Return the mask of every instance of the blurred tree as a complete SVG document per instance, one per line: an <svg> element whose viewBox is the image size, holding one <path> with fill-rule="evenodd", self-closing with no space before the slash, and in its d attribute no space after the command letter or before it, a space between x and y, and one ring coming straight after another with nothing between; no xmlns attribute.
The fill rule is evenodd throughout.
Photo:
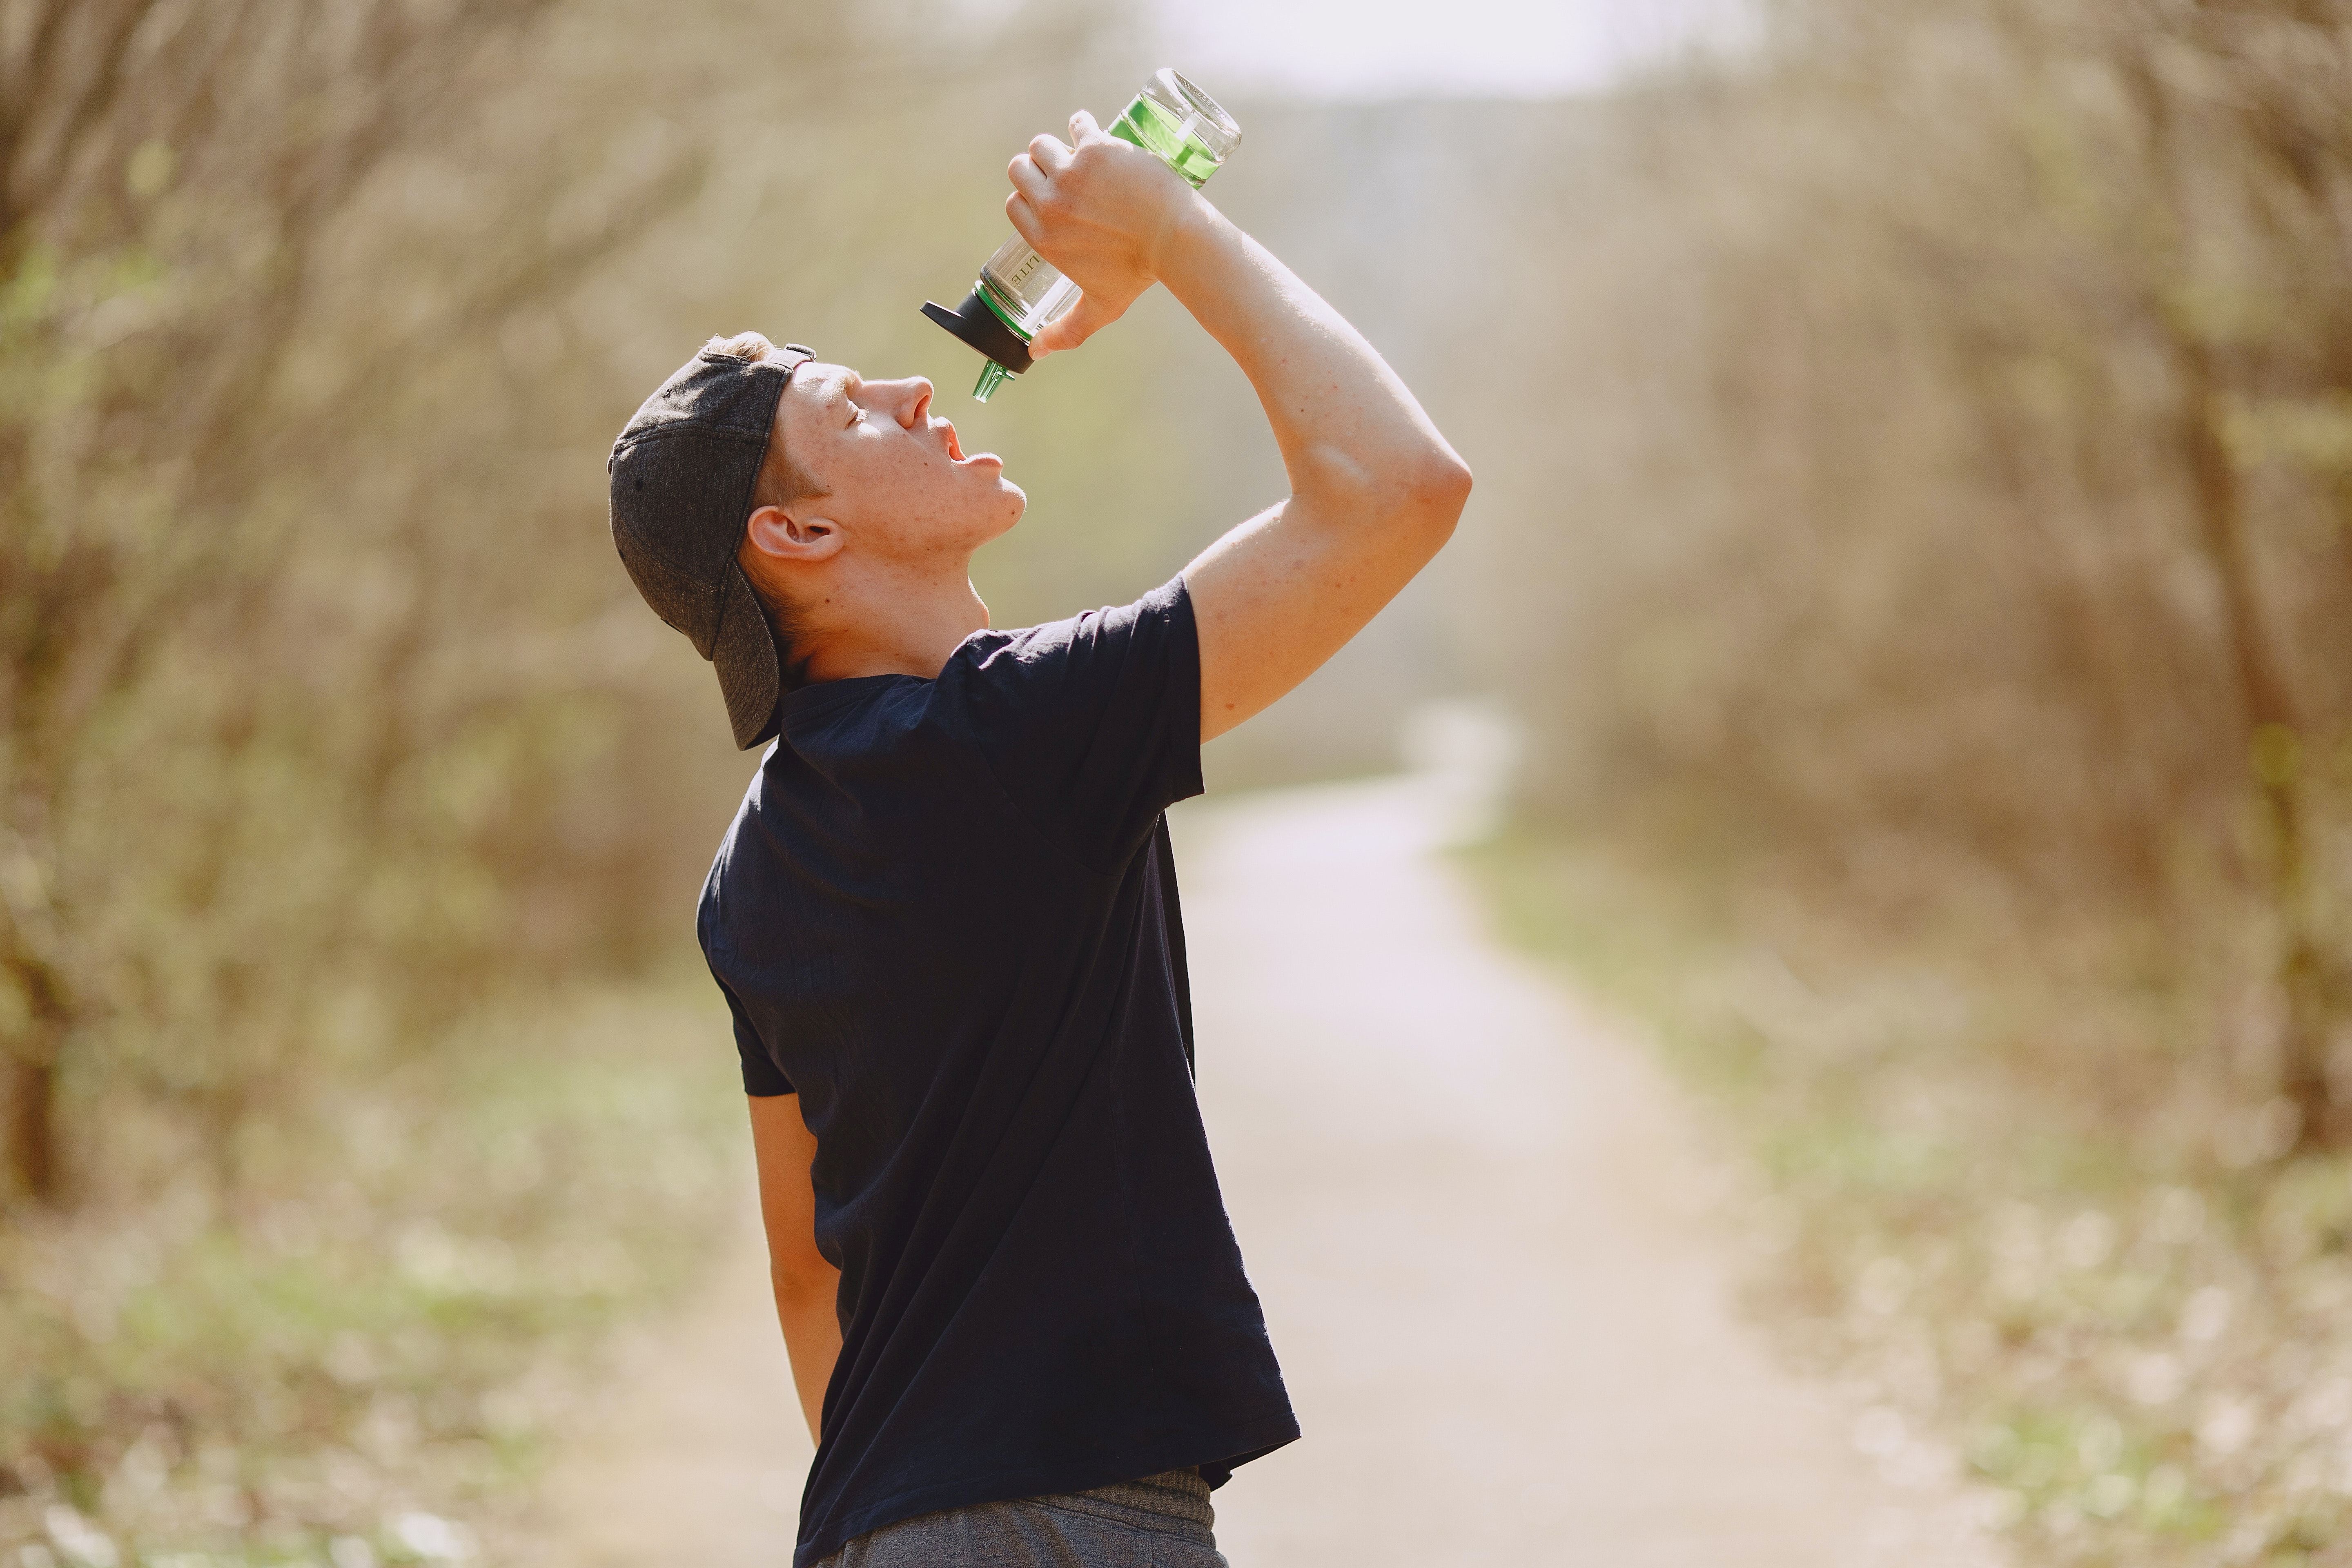
<svg viewBox="0 0 2352 1568"><path fill-rule="evenodd" d="M1670 74L1560 123L1549 191L1527 220L1512 297L1550 301L1520 376L1579 367L1546 402L1563 432L1537 481L1596 520L1591 528L1517 536L1552 573L1511 562L1521 640L1500 650L1547 727L1550 799L1580 809L1674 796L1719 836L1760 839L1887 908L1923 911L1995 870L2025 921L2071 908L2121 930L2159 911L2179 976L2231 995L2259 977L2270 1093L2292 1102L2306 1145L2347 1134L2328 1058L2347 1016L2352 887L2352 65L2342 4L2088 0L2022 7L1992 0L1784 0L1757 54L1725 68Z"/></svg>
<svg viewBox="0 0 2352 1568"><path fill-rule="evenodd" d="M618 420L605 382L566 372L593 353L561 310L619 249L703 192L709 137L653 114L709 85L692 47L732 36L791 63L759 70L762 90L839 89L826 72L858 54L839 5L768 16L721 7L669 52L632 47L626 16L549 0L452 0L451 5L16 0L0 18L0 1035L8 1066L6 1166L18 1193L56 1202L79 1165L68 1102L126 1092L190 1129L218 1173L233 1178L248 1119L309 1070L461 1005L488 974L644 929L626 882L671 848L651 770L619 765L635 801L576 770L612 752L614 700L657 715L629 649L580 619L608 598L604 555L572 544L598 506L593 455L551 487L533 456Z"/></svg>
<svg viewBox="0 0 2352 1568"><path fill-rule="evenodd" d="M2136 111L2157 222L2150 226L2156 286L2146 294L2148 329L2166 347L2175 383L2178 459L2197 520L2197 538L2213 576L2239 706L2240 746L2261 795L2268 885L2278 925L2282 1090L2297 1110L2298 1142L2310 1147L2345 1135L2328 1083L2331 1033L2349 1009L2346 965L2324 901L2326 864L2313 814L2343 805L2315 798L2302 753L2315 737L2343 744L2352 726L2343 674L2352 646L2352 528L2340 474L2303 473L2304 502L2333 510L2333 547L2310 563L2323 586L2307 623L2326 657L2307 672L2292 668L2285 651L2304 634L2309 595L2263 582L2263 546L2228 431L2231 405L2284 398L2340 419L2352 392L2352 174L2351 7L2298 3L2273 6L2162 8L2108 39L2116 70Z"/></svg>
<svg viewBox="0 0 2352 1568"><path fill-rule="evenodd" d="M299 327L321 234L386 154L438 123L486 40L539 10L537 0L466 0L441 16L398 4L162 5L152 0L31 0L0 18L0 353L6 356L0 416L0 636L5 636L5 880L0 880L0 965L14 981L8 1163L23 1190L54 1200L66 1179L57 1107L65 1051L112 997L87 918L116 868L65 863L75 792L99 735L162 648L223 595L265 595L270 552L247 512L285 435L277 378ZM228 742L254 715L223 711Z"/></svg>

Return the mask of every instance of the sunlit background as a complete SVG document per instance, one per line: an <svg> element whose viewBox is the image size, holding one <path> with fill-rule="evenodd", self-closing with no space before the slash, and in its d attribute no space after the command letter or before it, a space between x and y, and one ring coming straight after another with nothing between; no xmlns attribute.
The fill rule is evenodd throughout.
<svg viewBox="0 0 2352 1568"><path fill-rule="evenodd" d="M1147 8L1150 39L1160 54L1234 94L1322 101L1445 98L1537 100L1605 90L1630 74L1693 53L1727 54L1755 44L1757 12L1736 0L1478 0L1438 8L1388 0L1369 4L1308 0L1267 5L1231 0L1192 4L1157 0Z"/></svg>
<svg viewBox="0 0 2352 1568"><path fill-rule="evenodd" d="M1167 62L1228 102L1245 139L1207 193L1365 329L1479 476L1457 542L1366 636L1272 713L1211 748L1212 804L1179 819L1203 964L1202 1097L1311 1438L1220 1503L1263 1563L1430 1561L1410 1520L1341 1554L1314 1464L1385 1429L1380 1393L1419 1373L1398 1342L1460 1341L1463 1290L1538 1363L1641 1315L1657 1192L1717 1192L1679 1259L1721 1272L1755 1370L1823 1400L1856 1473L1923 1519L1945 1502L2021 1564L2324 1564L2352 1546L2352 21L2346 0L1758 0L1757 5L991 0L0 1L0 1563L13 1568L726 1561L698 1547L584 1556L608 1507L686 1531L684 1480L600 1488L579 1452L613 1388L677 1384L686 1344L766 1346L738 1082L689 920L701 872L745 779L706 668L635 598L604 532L603 458L635 403L708 335L754 327L873 373L929 375L971 448L1003 452L1031 510L974 568L1000 625L1135 597L1284 487L1247 384L1165 296L979 405L973 356L917 313L960 296L1002 235L1004 162L1080 105L1107 116ZM1414 1505L1574 1537L1576 1484L1677 1405L1638 1377L1581 1404L1530 1371L1517 1392L1477 1382L1409 1439L1444 1447ZM1447 1279L1379 1274L1382 1215L1476 1182L1503 1182L1549 1226ZM1391 1029L1391 1080L1441 1082L1407 1189L1323 1189L1312 1161L1415 1132L1316 1040L1334 1017ZM737 1535L786 1554L797 1454L759 1468ZM1733 1481L1722 1446L1684 1452L1654 1519ZM1636 1068L1666 1073L1677 1110L1601 1117ZM683 1386L671 1447L723 1418Z"/></svg>

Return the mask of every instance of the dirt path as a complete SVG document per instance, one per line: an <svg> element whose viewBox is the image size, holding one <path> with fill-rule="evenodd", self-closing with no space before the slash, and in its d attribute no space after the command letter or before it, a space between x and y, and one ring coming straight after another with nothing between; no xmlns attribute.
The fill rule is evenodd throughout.
<svg viewBox="0 0 2352 1568"><path fill-rule="evenodd" d="M1449 806L1429 781L1402 780L1275 794L1188 808L1179 822L1199 1027L1201 1089L1230 1205L1307 1436L1243 1471L1218 1496L1220 1540L1237 1568L1592 1564L1600 1568L1969 1568L1994 1562L1952 1495L1884 1481L1847 1441L1853 1413L1780 1372L1730 1310L1710 1200L1718 1193L1689 1119L1641 1055L1484 938L1467 898L1433 853ZM692 1312L635 1346L600 1419L551 1480L547 1562L569 1568L776 1568L789 1561L793 1502L808 1450L792 1410L754 1236Z"/></svg>

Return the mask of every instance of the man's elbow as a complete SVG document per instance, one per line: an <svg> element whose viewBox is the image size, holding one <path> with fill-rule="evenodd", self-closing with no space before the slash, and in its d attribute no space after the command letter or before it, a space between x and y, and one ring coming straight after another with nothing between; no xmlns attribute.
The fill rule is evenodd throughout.
<svg viewBox="0 0 2352 1568"><path fill-rule="evenodd" d="M1443 544L1451 535L1465 505L1473 486L1473 476L1467 465L1449 448L1440 448L1414 466L1409 481L1402 487L1405 504L1402 510L1418 525L1435 535L1434 543Z"/></svg>
<svg viewBox="0 0 2352 1568"><path fill-rule="evenodd" d="M1319 511L1387 532L1430 536L1433 550L1449 537L1466 502L1473 480L1467 465L1443 442L1433 442L1418 449L1386 453L1380 463L1367 465L1345 457L1321 453L1322 460L1309 466L1308 479L1294 483L1294 495L1315 497Z"/></svg>
<svg viewBox="0 0 2352 1568"><path fill-rule="evenodd" d="M772 1286L780 1308L804 1307L815 1302L831 1302L838 1284L838 1272L820 1256L812 1253L802 1258L771 1261Z"/></svg>

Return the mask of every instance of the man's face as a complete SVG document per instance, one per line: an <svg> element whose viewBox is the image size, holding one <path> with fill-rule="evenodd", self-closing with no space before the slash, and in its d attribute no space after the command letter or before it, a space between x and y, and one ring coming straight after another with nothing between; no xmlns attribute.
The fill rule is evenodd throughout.
<svg viewBox="0 0 2352 1568"><path fill-rule="evenodd" d="M841 529L845 547L877 560L935 563L943 555L965 555L1013 527L1025 508L1025 493L1004 479L1003 461L992 453L962 454L950 421L931 416L932 384L921 377L867 381L843 365L811 361L794 372L777 411L778 430L795 463L827 492L788 510L824 517Z"/></svg>

